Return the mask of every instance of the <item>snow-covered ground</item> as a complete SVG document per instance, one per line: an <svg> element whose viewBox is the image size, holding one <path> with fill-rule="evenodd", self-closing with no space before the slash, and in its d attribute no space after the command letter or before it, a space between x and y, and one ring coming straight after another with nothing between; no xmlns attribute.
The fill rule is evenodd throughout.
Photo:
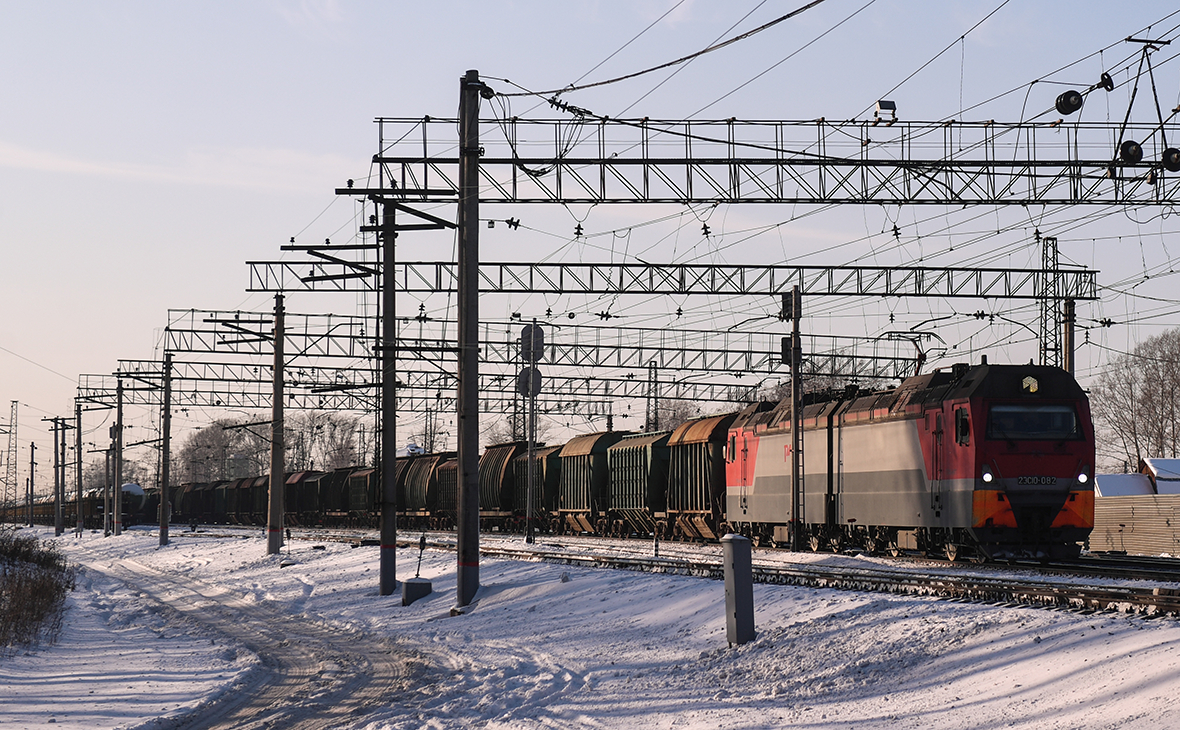
<svg viewBox="0 0 1180 730"><path fill-rule="evenodd" d="M731 649L725 641L723 584L705 579L483 559L478 600L467 614L453 617L455 553L427 550L421 573L434 582L434 594L408 607L377 595L377 548L297 541L289 547L294 566L280 567L279 556L266 556L264 537L207 538L179 532L165 549L149 531L132 530L116 539L90 533L56 540L67 556L84 566L59 643L0 660L0 727L166 727L199 715L199 707L246 684L262 670L254 654L99 571L128 560L189 581L225 588L246 600L281 607L295 619L333 623L412 648L435 667L418 684L354 719L356 728L518 728L591 727L736 729L741 728L1156 728L1180 726L1180 621L939 601L934 599L766 585L755 586L757 640ZM399 552L399 578L413 577L418 550Z"/></svg>

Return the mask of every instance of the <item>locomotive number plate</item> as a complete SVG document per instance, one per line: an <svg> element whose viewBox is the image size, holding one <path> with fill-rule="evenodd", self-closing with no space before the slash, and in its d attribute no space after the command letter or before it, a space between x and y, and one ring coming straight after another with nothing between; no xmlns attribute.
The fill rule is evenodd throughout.
<svg viewBox="0 0 1180 730"><path fill-rule="evenodd" d="M1017 478L1017 485L1053 486L1057 484L1057 477L1045 476L1023 476Z"/></svg>

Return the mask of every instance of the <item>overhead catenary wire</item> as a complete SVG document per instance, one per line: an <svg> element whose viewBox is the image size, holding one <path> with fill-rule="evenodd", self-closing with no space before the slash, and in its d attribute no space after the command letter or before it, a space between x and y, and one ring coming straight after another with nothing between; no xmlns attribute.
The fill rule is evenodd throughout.
<svg viewBox="0 0 1180 730"><path fill-rule="evenodd" d="M602 81L578 85L572 84L564 88L535 92L527 90L500 94L504 96L549 96L583 90L621 82L685 63L703 55L722 49L758 34L821 4L825 0L814 0L807 4L756 28L724 41L710 45L704 49L663 64Z"/></svg>

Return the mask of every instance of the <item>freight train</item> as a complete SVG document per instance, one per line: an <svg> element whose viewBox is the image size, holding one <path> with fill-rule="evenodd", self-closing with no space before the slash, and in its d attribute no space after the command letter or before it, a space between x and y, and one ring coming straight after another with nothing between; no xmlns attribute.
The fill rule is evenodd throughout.
<svg viewBox="0 0 1180 730"><path fill-rule="evenodd" d="M801 488L792 490L791 401L751 403L739 412L702 417L660 433L602 432L580 435L563 444L537 447L533 457L532 520L544 532L713 540L730 531L745 535L762 545L800 544L814 550L858 549L869 553L915 551L955 558L1069 557L1077 555L1094 525L1094 435L1087 396L1071 376L1059 368L1030 365L989 365L985 360L975 367L964 364L909 378L896 387L872 393L855 387L806 395L801 408ZM381 478L377 470L353 468L288 474L285 483L286 518L289 525L377 526L381 500ZM399 529L453 529L458 503L458 465L454 452L399 457L395 474ZM488 446L479 463L480 520L484 530L522 532L527 521L529 455L523 441ZM265 524L268 476L174 487L171 497L174 522ZM160 496L149 489L139 521L154 522Z"/></svg>
<svg viewBox="0 0 1180 730"><path fill-rule="evenodd" d="M122 485L122 525L129 526L145 519L150 494L137 484L130 483ZM105 496L102 489L88 489L83 492L81 503L83 524L86 529L102 529L106 502L115 500L113 490ZM52 495L38 497L33 501L32 517L36 524L54 525L57 506ZM67 530L76 528L78 519L76 491L68 486L62 506L63 524ZM27 501L19 501L14 504L5 505L0 511L0 520L18 524L27 523L29 513ZM113 529L113 525L108 522L107 529ZM159 496L153 496L157 503Z"/></svg>

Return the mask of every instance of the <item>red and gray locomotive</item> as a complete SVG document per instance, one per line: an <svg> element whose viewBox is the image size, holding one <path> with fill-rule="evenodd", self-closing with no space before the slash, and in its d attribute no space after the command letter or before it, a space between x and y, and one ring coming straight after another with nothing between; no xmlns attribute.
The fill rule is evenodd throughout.
<svg viewBox="0 0 1180 730"><path fill-rule="evenodd" d="M742 410L731 429L727 452L726 515L733 529L764 540L786 542L797 529L804 544L817 548L861 547L870 551L913 549L955 557L961 553L980 558L1076 556L1093 527L1094 434L1086 395L1071 376L1059 368L1030 365L988 365L985 360L978 366L961 365L909 378L895 389L871 394L855 390L812 398L802 409L803 481L801 498L791 492L791 418L789 401L770 408L756 403Z"/></svg>

